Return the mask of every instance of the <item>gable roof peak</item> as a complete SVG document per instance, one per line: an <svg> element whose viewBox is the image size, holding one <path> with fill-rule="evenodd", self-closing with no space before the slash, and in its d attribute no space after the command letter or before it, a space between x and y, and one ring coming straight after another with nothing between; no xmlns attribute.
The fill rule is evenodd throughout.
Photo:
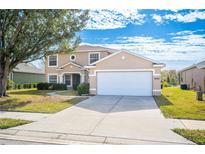
<svg viewBox="0 0 205 154"><path fill-rule="evenodd" d="M66 66L69 65L73 65L80 68L82 68L84 67L76 63L72 62L69 62L63 65L58 67L57 69L62 69Z"/></svg>
<svg viewBox="0 0 205 154"><path fill-rule="evenodd" d="M92 65L96 65L96 64L101 62L114 56L123 52L127 53L134 56L138 57L151 62L154 64L159 64L159 63L153 60L142 56L132 52L125 50L121 50L119 51L114 53L101 59L100 60L93 63Z"/></svg>
<svg viewBox="0 0 205 154"><path fill-rule="evenodd" d="M109 48L101 46L90 45L84 44L85 45L80 45L76 50L76 52L94 52L98 51L99 52L103 51L111 53L119 51L119 50L111 48Z"/></svg>

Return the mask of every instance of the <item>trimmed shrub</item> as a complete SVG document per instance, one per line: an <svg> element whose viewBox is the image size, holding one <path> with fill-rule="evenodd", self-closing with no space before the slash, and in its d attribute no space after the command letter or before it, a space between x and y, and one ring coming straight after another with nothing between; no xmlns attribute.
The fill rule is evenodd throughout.
<svg viewBox="0 0 205 154"><path fill-rule="evenodd" d="M38 83L37 85L37 89L40 90L67 90L67 86L65 84L51 83Z"/></svg>
<svg viewBox="0 0 205 154"><path fill-rule="evenodd" d="M38 83L37 85L37 89L40 90L48 90L50 84L48 83Z"/></svg>
<svg viewBox="0 0 205 154"><path fill-rule="evenodd" d="M20 84L18 84L17 87L17 89L23 89L23 86Z"/></svg>
<svg viewBox="0 0 205 154"><path fill-rule="evenodd" d="M34 83L33 86L33 88L37 88L37 83Z"/></svg>
<svg viewBox="0 0 205 154"><path fill-rule="evenodd" d="M14 84L13 89L27 89L36 88L37 87L37 83L25 83L23 84Z"/></svg>
<svg viewBox="0 0 205 154"><path fill-rule="evenodd" d="M79 95L88 94L89 94L89 84L87 83L82 83L77 86L77 90Z"/></svg>
<svg viewBox="0 0 205 154"><path fill-rule="evenodd" d="M169 86L168 82L164 81L162 85L164 87L168 87Z"/></svg>
<svg viewBox="0 0 205 154"><path fill-rule="evenodd" d="M67 90L67 86L64 84L60 84L54 83L56 84L50 84L48 88L50 90Z"/></svg>
<svg viewBox="0 0 205 154"><path fill-rule="evenodd" d="M7 83L7 88L6 86L7 90L13 89L14 85L14 84L13 80L8 80Z"/></svg>
<svg viewBox="0 0 205 154"><path fill-rule="evenodd" d="M26 89L27 89L28 85L27 84L23 84L23 88Z"/></svg>

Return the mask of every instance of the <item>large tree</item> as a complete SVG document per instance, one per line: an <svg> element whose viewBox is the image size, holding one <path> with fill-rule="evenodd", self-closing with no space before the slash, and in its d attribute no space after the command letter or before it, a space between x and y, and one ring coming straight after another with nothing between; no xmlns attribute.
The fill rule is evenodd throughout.
<svg viewBox="0 0 205 154"><path fill-rule="evenodd" d="M19 63L26 62L30 62L41 58L49 54L52 54L59 51L64 51L68 52L74 50L79 43L79 37L76 36L76 32L77 32L84 28L88 19L88 10L0 10L0 97L5 96L6 94L7 77L8 77L10 71Z"/></svg>

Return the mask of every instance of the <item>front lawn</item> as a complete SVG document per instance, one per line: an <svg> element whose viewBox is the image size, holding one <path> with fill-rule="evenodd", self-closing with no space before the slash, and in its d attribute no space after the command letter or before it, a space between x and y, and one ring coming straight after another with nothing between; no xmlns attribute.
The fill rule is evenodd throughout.
<svg viewBox="0 0 205 154"><path fill-rule="evenodd" d="M190 119L205 120L205 101L197 101L196 98L196 93L195 91L187 90L182 90L178 88L174 87L169 87L167 88L163 88L161 96L156 96L155 99L157 104L161 110L165 117L171 118L186 119ZM204 98L205 100L205 96L204 94Z"/></svg>
<svg viewBox="0 0 205 154"><path fill-rule="evenodd" d="M0 118L0 129L4 129L17 126L25 124L31 123L32 121L17 119L3 118Z"/></svg>
<svg viewBox="0 0 205 154"><path fill-rule="evenodd" d="M7 111L12 111L31 112L50 113L54 113L60 111L73 105L85 99L86 98L75 98L71 100L66 99L65 97L57 96L48 96L47 93L52 92L54 91L49 90L43 90L29 89L26 89L22 90L13 90L8 92L9 96L10 97L4 97L0 99L0 110Z"/></svg>
<svg viewBox="0 0 205 154"><path fill-rule="evenodd" d="M197 130L181 129L173 129L174 132L188 139L189 140L190 140L196 143L196 144L205 145L205 130Z"/></svg>

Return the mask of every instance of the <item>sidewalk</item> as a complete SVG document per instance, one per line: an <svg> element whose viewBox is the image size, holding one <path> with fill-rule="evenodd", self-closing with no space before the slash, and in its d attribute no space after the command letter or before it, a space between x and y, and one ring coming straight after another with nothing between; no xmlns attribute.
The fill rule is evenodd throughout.
<svg viewBox="0 0 205 154"><path fill-rule="evenodd" d="M29 120L34 121L38 121L42 119L44 119L51 115L51 114L40 113L36 113L22 112L12 112L4 111L0 111L0 118L9 118L18 119Z"/></svg>
<svg viewBox="0 0 205 154"><path fill-rule="evenodd" d="M179 119L175 119L179 121L184 125L185 129L196 129L205 130L205 121L199 120L193 120Z"/></svg>
<svg viewBox="0 0 205 154"><path fill-rule="evenodd" d="M150 140L136 139L122 138L105 136L85 135L75 134L50 132L36 131L21 130L13 129L8 129L6 130L0 130L0 138L6 139L17 140L26 141L37 142L53 144L84 144L88 145L97 144L113 144L118 145L116 144L133 145L146 145L144 144L151 145L164 145L169 144L167 145L174 144L172 145L180 144L184 144L193 145L194 143L190 141L186 143L174 142L156 141Z"/></svg>

